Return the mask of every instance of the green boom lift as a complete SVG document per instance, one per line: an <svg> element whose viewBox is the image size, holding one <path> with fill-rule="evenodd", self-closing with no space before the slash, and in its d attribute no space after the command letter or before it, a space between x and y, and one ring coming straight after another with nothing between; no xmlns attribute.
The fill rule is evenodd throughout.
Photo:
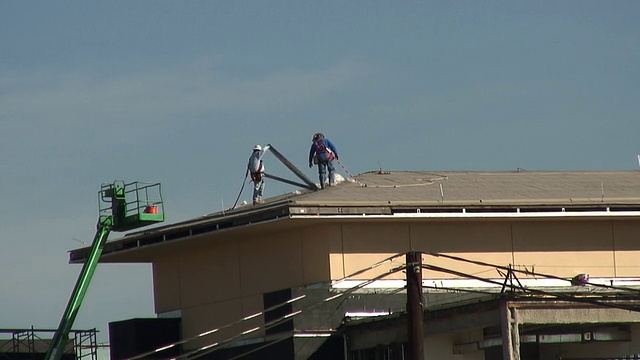
<svg viewBox="0 0 640 360"><path fill-rule="evenodd" d="M137 182L127 183L121 180L117 180L112 183L103 183L98 193L99 209L99 216L96 233L91 246L90 251L79 275L63 316L45 357L46 360L60 360L69 341L68 336L81 305L98 263L107 239L111 231L126 231L164 221L164 210L161 193L160 184L156 183Z"/></svg>

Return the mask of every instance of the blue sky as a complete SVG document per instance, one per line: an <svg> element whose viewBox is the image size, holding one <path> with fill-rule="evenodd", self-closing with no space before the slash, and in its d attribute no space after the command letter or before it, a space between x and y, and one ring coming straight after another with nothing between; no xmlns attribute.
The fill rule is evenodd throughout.
<svg viewBox="0 0 640 360"><path fill-rule="evenodd" d="M67 251L91 243L97 218L97 192L101 183L118 179L162 182L168 223L177 222L230 207L238 194L252 145L271 143L315 180L314 170L305 167L312 134L321 131L337 145L342 163L353 174L379 169L396 170L638 170L640 122L640 2L634 1L349 1L0 1L0 144L1 161L0 250L0 327L56 327L81 266L68 264ZM99 329L106 342L108 322L154 315L150 265L100 265L74 327ZM266 167L275 175L289 178L290 174L268 154ZM266 197L296 189L268 181ZM246 189L241 200L251 200Z"/></svg>

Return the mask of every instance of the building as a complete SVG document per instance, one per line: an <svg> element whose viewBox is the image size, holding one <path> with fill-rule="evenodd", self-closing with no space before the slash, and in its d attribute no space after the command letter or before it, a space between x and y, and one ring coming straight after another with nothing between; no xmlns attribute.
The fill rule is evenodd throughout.
<svg viewBox="0 0 640 360"><path fill-rule="evenodd" d="M155 310L159 318L180 318L183 353L207 354L201 358L229 358L252 349L247 359L272 350L281 358L331 358L368 359L394 359L407 341L404 286L404 253L413 250L424 252L422 276L425 294L425 351L429 359L495 359L520 356L524 359L605 359L640 354L640 317L635 310L638 298L637 283L640 278L640 171L547 172L533 171L497 172L474 172L381 171L362 174L355 179L321 191L299 191L268 199L264 205L247 206L128 235L107 242L100 262L153 264ZM71 263L84 262L88 248L71 251ZM507 355L505 339L521 350L520 355ZM379 278L363 287L364 281Z"/></svg>

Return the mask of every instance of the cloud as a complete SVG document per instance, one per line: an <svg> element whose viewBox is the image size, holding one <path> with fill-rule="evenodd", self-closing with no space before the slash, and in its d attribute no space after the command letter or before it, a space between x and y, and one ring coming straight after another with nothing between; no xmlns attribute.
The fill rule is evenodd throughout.
<svg viewBox="0 0 640 360"><path fill-rule="evenodd" d="M169 116L196 114L205 112L236 111L255 113L273 112L285 107L306 105L341 91L360 78L368 76L370 69L366 64L351 60L345 60L323 68L306 70L297 68L279 69L258 77L246 76L240 73L231 74L223 73L216 64L206 65L199 61L170 68L153 68L114 77L103 74L92 74L84 72L62 74L54 70L34 76L23 74L8 76L0 83L0 116L13 124L27 121L31 124L81 127L108 119L111 126L125 125L130 126L133 119L136 124L156 124Z"/></svg>
<svg viewBox="0 0 640 360"><path fill-rule="evenodd" d="M12 155L6 158L5 165L16 170L21 182L27 181L31 183L42 181L42 174L47 173L51 177L61 176L65 172L74 172L79 176L86 176L99 170L98 166L122 173L126 157L137 157L139 161L130 165L138 168L150 145L164 145L163 149L173 156L187 157L191 155L188 151L201 151L196 144L213 144L228 143L226 138L211 142L211 136L217 134L242 135L245 123L256 127L264 120L273 128L289 127L293 116L283 116L283 112L315 107L353 87L356 82L372 74L371 66L350 58L320 68L283 67L266 73L252 75L228 71L218 58L206 58L172 67L158 67L120 72L114 75L104 71L41 69L26 73L0 73L0 152Z"/></svg>

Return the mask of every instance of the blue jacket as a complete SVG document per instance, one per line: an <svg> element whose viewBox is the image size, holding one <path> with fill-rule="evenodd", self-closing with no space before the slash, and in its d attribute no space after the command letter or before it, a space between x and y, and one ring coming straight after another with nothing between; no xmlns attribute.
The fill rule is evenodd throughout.
<svg viewBox="0 0 640 360"><path fill-rule="evenodd" d="M311 164L313 160L314 156L318 155L317 156L319 160L326 161L330 159L337 158L338 154L337 150L333 143L327 138L324 138L319 140L312 143L309 154L309 163ZM331 158L331 152L334 155Z"/></svg>

